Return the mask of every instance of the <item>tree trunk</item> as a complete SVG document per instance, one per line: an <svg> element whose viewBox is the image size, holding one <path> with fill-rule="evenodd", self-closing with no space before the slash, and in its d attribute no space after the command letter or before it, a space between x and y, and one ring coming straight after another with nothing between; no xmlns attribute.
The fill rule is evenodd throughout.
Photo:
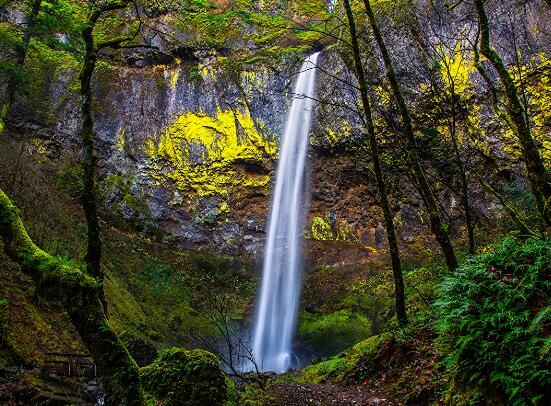
<svg viewBox="0 0 551 406"><path fill-rule="evenodd" d="M97 181L98 155L94 145L95 136L93 126L91 81L97 59L97 50L94 43L93 34L93 25L89 24L82 30L82 35L86 48L83 65L80 75L82 106L82 122L81 138L83 150L83 169L84 183L82 193L82 202L87 224L87 250L85 258L87 269L90 275L102 282L104 276L100 266L101 256L101 245L100 228L97 213L97 204L98 186ZM101 297L103 303L105 298Z"/></svg>
<svg viewBox="0 0 551 406"><path fill-rule="evenodd" d="M17 48L16 64L22 68L24 64L29 43L32 37L33 32L40 9L42 1L40 0L34 0L32 7L29 13L26 17L27 23L21 45ZM18 84L16 78L11 78L7 85L5 97L2 105L0 108L0 135L3 133L6 121L11 109L14 99Z"/></svg>
<svg viewBox="0 0 551 406"><path fill-rule="evenodd" d="M96 363L107 393L107 405L145 405L139 374L139 368L107 320L98 294L101 287L96 280L84 273L76 266L70 265L47 253L36 246L27 233L16 207L0 188L0 236L4 242L4 249L9 258L19 265L24 273L33 278L38 293L50 299L59 300L69 315L72 322Z"/></svg>
<svg viewBox="0 0 551 406"><path fill-rule="evenodd" d="M471 205L470 205L467 174L459 150L458 143L454 135L452 138L454 152L460 175L461 181L461 197L462 205L464 210L468 241L468 249L470 254L475 254L474 226Z"/></svg>
<svg viewBox="0 0 551 406"><path fill-rule="evenodd" d="M372 118L371 107L367 89L367 83L364 73L357 36L355 23L349 0L344 0L344 5L348 20L354 59L354 65L356 72L364 111L370 149L378 191L380 204L383 210L383 214L386 228L395 286L395 302L397 318L401 327L404 327L408 323L405 305L404 283L402 274L401 263L392 214L388 200L384 176L381 166L378 148L378 144L375 133L375 129Z"/></svg>
<svg viewBox="0 0 551 406"><path fill-rule="evenodd" d="M447 69L448 79L450 81L452 117L450 127L450 131L456 163L458 168L461 181L461 197L462 205L464 210L468 241L468 249L470 254L475 254L474 227L471 207L469 197L468 181L465 166L460 151L459 144L457 138L457 116L456 99L460 96L456 94L455 89L454 79Z"/></svg>
<svg viewBox="0 0 551 406"><path fill-rule="evenodd" d="M407 141L406 145L408 152L408 156L418 183L421 194L427 206L432 231L442 250L449 270L454 270L458 264L452 244L449 235L448 226L442 219L438 200L437 200L427 179L424 168L418 155L414 132L411 117L396 76L390 56L383 38L377 23L369 0L364 0L365 9L375 38L382 56L393 93L397 103L402 120Z"/></svg>
<svg viewBox="0 0 551 406"><path fill-rule="evenodd" d="M522 150L522 157L527 169L527 174L532 186L532 191L535 197L538 209L543 220L547 225L551 225L551 210L548 206L551 204L551 176L545 167L537 146L531 134L529 123L525 120L525 110L518 96L518 91L513 79L500 56L490 45L490 32L488 18L485 11L484 4L484 0L474 0L478 18L479 29L481 37L480 53L487 58L496 71L504 88L507 100L506 108L512 122Z"/></svg>
<svg viewBox="0 0 551 406"><path fill-rule="evenodd" d="M525 236L537 236L537 233L530 229L522 219L517 215L517 211L512 207L508 205L506 201L500 193L496 191L493 187L483 180L481 176L475 172L475 177L484 190L496 197L507 213L511 218L516 225L521 234Z"/></svg>

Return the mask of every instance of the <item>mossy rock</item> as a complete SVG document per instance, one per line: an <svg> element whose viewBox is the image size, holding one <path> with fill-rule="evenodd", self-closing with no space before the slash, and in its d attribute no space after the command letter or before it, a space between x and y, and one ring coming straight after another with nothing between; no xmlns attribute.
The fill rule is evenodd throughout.
<svg viewBox="0 0 551 406"><path fill-rule="evenodd" d="M298 332L301 341L311 346L317 354L324 356L331 356L349 347L371 335L371 321L363 315L354 313L348 310L340 310L329 314L319 315L312 315L307 313L303 313L299 321Z"/></svg>
<svg viewBox="0 0 551 406"><path fill-rule="evenodd" d="M161 405L165 406L176 405L220 405L224 403L227 397L226 382L225 377L220 368L218 359L211 353L201 350L194 350L190 351L174 348L164 351L156 361L140 370L149 405Z"/></svg>
<svg viewBox="0 0 551 406"><path fill-rule="evenodd" d="M369 357L376 353L380 345L391 338L391 334L380 334L382 335L373 336L356 344L352 347L346 350L337 356L319 362L313 363L309 366L304 368L301 372L296 382L301 383L308 383L312 384L327 382L341 382L354 370L359 360L365 357Z"/></svg>

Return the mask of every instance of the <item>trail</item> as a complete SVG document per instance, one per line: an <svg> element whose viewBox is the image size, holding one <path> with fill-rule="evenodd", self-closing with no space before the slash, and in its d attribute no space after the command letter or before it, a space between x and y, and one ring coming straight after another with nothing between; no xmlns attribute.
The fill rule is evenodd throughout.
<svg viewBox="0 0 551 406"><path fill-rule="evenodd" d="M270 399L264 405L282 405L291 406L314 405L324 406L329 405L333 406L358 405L396 405L400 403L391 401L378 393L376 389L365 386L346 386L334 384L303 384L281 383L270 388Z"/></svg>

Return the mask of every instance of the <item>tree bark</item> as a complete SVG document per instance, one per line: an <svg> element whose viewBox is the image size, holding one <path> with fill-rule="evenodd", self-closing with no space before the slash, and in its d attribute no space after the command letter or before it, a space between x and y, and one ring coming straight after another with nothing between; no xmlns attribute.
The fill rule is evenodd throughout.
<svg viewBox="0 0 551 406"><path fill-rule="evenodd" d="M461 182L461 197L462 205L464 210L468 241L468 249L470 254L474 254L475 252L474 225L472 213L472 209L470 204L467 174L461 156L459 149L458 142L456 138L455 130L452 130L452 140L455 158L459 171Z"/></svg>
<svg viewBox="0 0 551 406"><path fill-rule="evenodd" d="M98 188L97 178L98 166L98 154L94 146L95 136L93 125L92 102L92 89L91 82L96 64L99 47L95 44L93 33L94 27L101 16L106 12L124 9L131 2L128 0L117 0L100 5L90 16L82 31L81 36L85 44L85 52L83 66L79 76L81 88L80 90L82 101L81 109L83 122L81 132L81 138L83 150L83 174L84 178L82 194L82 204L85 214L87 225L87 251L85 257L88 273L103 284L104 275L101 266L102 245L97 206ZM98 296L106 309L106 302L102 288Z"/></svg>
<svg viewBox="0 0 551 406"><path fill-rule="evenodd" d="M419 186L421 194L427 206L432 231L441 248L444 255L447 266L450 270L454 270L458 264L454 249L449 236L448 225L444 222L442 218L438 201L427 179L424 168L418 155L414 132L410 113L402 93L401 88L398 82L390 56L376 20L369 0L364 0L364 3L369 22L383 59L390 85L397 103L402 120L407 141L406 144L409 159Z"/></svg>
<svg viewBox="0 0 551 406"><path fill-rule="evenodd" d="M117 335L110 325L105 315L99 294L101 286L95 279L81 271L76 265L68 264L49 254L37 247L27 233L16 207L0 188L0 235L4 243L4 250L8 257L20 266L23 272L33 278L38 293L50 299L59 300L69 315L72 322L94 359L107 392L107 405L145 405L138 367Z"/></svg>
<svg viewBox="0 0 551 406"><path fill-rule="evenodd" d="M30 42L40 9L42 1L40 0L34 0L32 7L27 17L27 23L21 45L17 48L16 65L23 67L27 53L28 46ZM14 99L18 84L16 78L11 78L8 83L4 100L0 110L0 135L2 134L5 128L6 121L9 115Z"/></svg>
<svg viewBox="0 0 551 406"><path fill-rule="evenodd" d="M97 202L98 188L97 181L98 155L94 145L95 134L93 129L92 102L92 95L91 82L97 59L97 50L95 46L92 33L93 29L93 25L88 25L83 29L82 34L86 47L83 66L80 74L80 78L82 103L81 107L83 124L82 122L81 138L83 150L83 169L84 183L82 193L82 205L85 213L87 225L87 250L85 258L89 274L98 279L103 281L103 273L100 266L101 256L101 243L99 222L97 214Z"/></svg>
<svg viewBox="0 0 551 406"><path fill-rule="evenodd" d="M457 138L457 108L456 101L459 96L455 91L455 85L454 80L447 66L446 71L450 82L451 102L451 115L450 132L455 158L456 164L458 168L461 182L461 199L465 217L465 222L467 231L468 243L468 249L470 254L475 254L474 227L471 205L470 204L467 173L460 151L459 144Z"/></svg>
<svg viewBox="0 0 551 406"><path fill-rule="evenodd" d="M367 89L367 82L365 78L363 66L361 61L360 50L357 36L356 27L349 0L344 0L344 5L347 15L354 59L354 64L363 106L371 155L379 196L379 202L382 208L389 246L395 287L395 302L397 318L401 327L406 326L408 322L406 312L404 286L401 263L392 214L387 194L385 181L380 161L378 142L375 133L375 129L372 118L371 107Z"/></svg>
<svg viewBox="0 0 551 406"><path fill-rule="evenodd" d="M525 120L525 110L519 98L518 91L513 79L497 51L490 46L490 31L488 19L484 6L484 0L475 0L474 3L476 8L481 39L480 46L480 53L485 56L497 72L505 91L507 101L506 108L511 120L522 150L522 157L527 169L527 174L532 186L532 191L535 197L538 210L543 220L547 225L551 225L551 210L549 206L551 202L551 176L546 169L536 144L531 134L529 123Z"/></svg>
<svg viewBox="0 0 551 406"><path fill-rule="evenodd" d="M517 226L521 234L525 236L537 236L537 233L530 229L526 224L517 214L517 211L513 207L509 206L503 196L490 185L486 182L483 179L480 175L475 172L475 176L482 188L495 197L496 197L507 213L513 221Z"/></svg>

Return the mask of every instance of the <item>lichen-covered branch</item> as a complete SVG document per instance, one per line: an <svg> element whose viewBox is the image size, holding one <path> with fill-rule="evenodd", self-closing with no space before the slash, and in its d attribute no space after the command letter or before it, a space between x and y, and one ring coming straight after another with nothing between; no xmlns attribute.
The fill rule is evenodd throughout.
<svg viewBox="0 0 551 406"><path fill-rule="evenodd" d="M96 8L90 15L81 33L85 46L85 51L83 65L79 76L80 82L82 120L81 138L83 150L83 163L84 181L82 193L82 204L85 214L87 225L87 252L85 258L89 274L103 281L103 273L100 267L102 248L97 208L98 185L97 181L98 161L99 157L94 145L95 137L93 126L92 101L92 78L96 65L99 48L95 42L93 32L96 24L104 13L124 9L130 4L130 0L119 0L106 3ZM103 290L99 290L99 297L104 306L106 306Z"/></svg>
<svg viewBox="0 0 551 406"><path fill-rule="evenodd" d="M457 258L449 236L448 225L442 218L439 203L429 183L422 163L418 154L413 125L412 118L397 78L391 58L383 37L381 33L369 0L364 0L364 5L368 19L384 63L388 79L399 110L406 137L406 147L411 165L419 186L420 191L427 207L431 226L431 230L439 244L445 257L446 263L450 270L454 270L458 265Z"/></svg>
<svg viewBox="0 0 551 406"><path fill-rule="evenodd" d="M484 0L475 0L474 4L476 9L480 34L480 53L486 57L496 71L504 88L507 101L506 108L521 147L523 159L527 169L527 174L530 181L539 211L545 223L551 226L551 214L548 206L551 199L551 175L546 169L536 144L530 130L530 125L526 120L525 110L520 100L517 87L512 77L500 56L490 43L490 30L488 18L484 5Z"/></svg>
<svg viewBox="0 0 551 406"><path fill-rule="evenodd" d="M6 254L21 267L22 271L33 279L38 293L48 298L58 300L62 303L78 333L93 357L97 365L108 395L108 405L144 405L138 367L117 335L108 322L98 295L100 284L76 265L69 263L49 254L36 246L28 234L19 215L19 210L0 188L0 236L3 241Z"/></svg>

